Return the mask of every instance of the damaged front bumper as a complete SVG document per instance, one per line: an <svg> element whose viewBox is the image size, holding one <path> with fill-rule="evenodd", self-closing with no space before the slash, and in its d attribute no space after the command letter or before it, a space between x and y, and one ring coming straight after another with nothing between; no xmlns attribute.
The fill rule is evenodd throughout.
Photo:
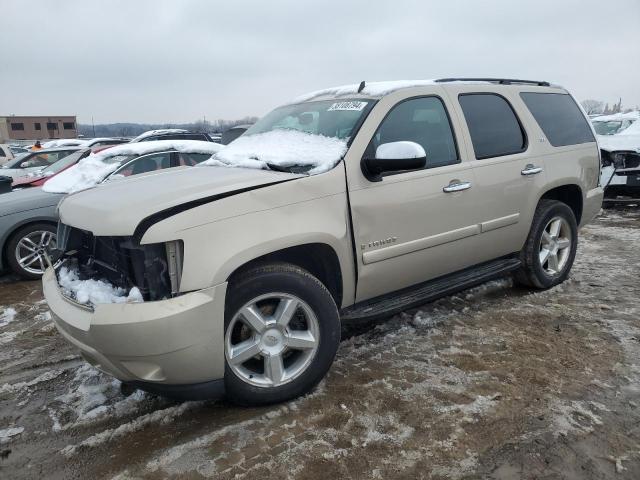
<svg viewBox="0 0 640 480"><path fill-rule="evenodd" d="M141 303L101 304L90 307L80 304L65 296L61 290L54 269L49 267L43 275L43 290L56 326L61 334L81 351L83 357L94 366L124 382L128 382L149 390L183 391L191 386L222 379L224 375L224 306L227 283L168 299Z"/></svg>

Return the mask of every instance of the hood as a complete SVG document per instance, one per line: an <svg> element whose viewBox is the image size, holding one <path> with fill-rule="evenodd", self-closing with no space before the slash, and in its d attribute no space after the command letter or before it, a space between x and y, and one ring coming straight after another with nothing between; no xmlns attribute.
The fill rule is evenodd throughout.
<svg viewBox="0 0 640 480"><path fill-rule="evenodd" d="M24 211L53 206L57 205L63 195L45 192L40 188L29 188L27 189L14 191L6 193L0 195L0 217L7 215L19 213Z"/></svg>
<svg viewBox="0 0 640 480"><path fill-rule="evenodd" d="M301 175L254 169L218 167L209 166L166 170L101 184L93 188L69 195L60 204L60 219L65 224L92 232L95 236L128 236L133 235L138 225L147 217L174 207L195 202L199 204L208 201L215 201L216 196L223 195L302 177Z"/></svg>
<svg viewBox="0 0 640 480"><path fill-rule="evenodd" d="M632 151L640 153L640 134L618 134L616 135L600 135L597 139L599 148L610 152L617 151Z"/></svg>

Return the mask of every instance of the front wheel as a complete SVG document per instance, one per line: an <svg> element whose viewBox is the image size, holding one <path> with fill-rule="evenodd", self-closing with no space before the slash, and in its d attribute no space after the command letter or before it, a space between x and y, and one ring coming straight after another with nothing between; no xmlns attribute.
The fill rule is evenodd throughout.
<svg viewBox="0 0 640 480"><path fill-rule="evenodd" d="M541 200L535 212L530 232L521 254L522 266L515 276L516 281L526 286L541 289L547 289L559 284L567 278L574 261L578 242L578 230L574 212L564 203L557 200Z"/></svg>
<svg viewBox="0 0 640 480"><path fill-rule="evenodd" d="M228 398L235 403L243 405L262 405L285 401L310 391L325 375L332 363L340 341L340 321L337 307L330 293L320 281L305 270L291 264L277 263L254 268L230 283L225 310L225 387Z"/></svg>

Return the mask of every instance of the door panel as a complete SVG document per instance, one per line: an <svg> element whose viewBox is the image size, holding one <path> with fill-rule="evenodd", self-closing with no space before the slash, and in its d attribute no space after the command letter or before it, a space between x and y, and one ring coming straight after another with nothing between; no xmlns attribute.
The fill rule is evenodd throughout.
<svg viewBox="0 0 640 480"><path fill-rule="evenodd" d="M460 241L476 236L481 232L474 206L476 202L474 188L459 192L445 193L442 189L453 180L462 180L475 184L472 168L466 164L458 164L414 173L408 173L387 178L371 187L350 192L350 198L359 273L356 301L360 301L415 284L455 271L475 262L476 252L471 248L462 248Z"/></svg>

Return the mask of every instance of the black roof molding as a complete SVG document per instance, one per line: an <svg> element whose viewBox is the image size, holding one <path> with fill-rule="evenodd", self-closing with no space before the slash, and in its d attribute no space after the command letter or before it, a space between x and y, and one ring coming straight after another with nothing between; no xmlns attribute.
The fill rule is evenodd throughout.
<svg viewBox="0 0 640 480"><path fill-rule="evenodd" d="M542 86L551 86L550 82L544 81L528 80L516 79L494 78L477 78L444 78L435 80L435 82L442 83L455 82L459 81L478 82L487 82L496 83L504 85L517 84L524 84Z"/></svg>

